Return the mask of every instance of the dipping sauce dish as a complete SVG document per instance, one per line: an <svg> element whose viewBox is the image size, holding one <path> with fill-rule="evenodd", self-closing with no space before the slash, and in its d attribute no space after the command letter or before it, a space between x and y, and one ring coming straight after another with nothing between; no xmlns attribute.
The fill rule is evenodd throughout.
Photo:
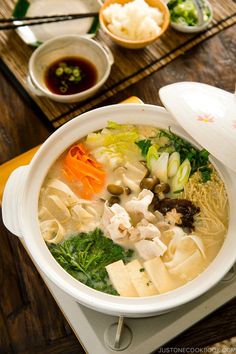
<svg viewBox="0 0 236 354"><path fill-rule="evenodd" d="M109 76L112 64L114 63L113 55L107 47L102 46L93 40L77 35L68 35L66 36L60 36L47 41L35 50L30 59L29 64L29 72L27 80L31 92L39 96L45 96L55 101L66 103L77 102L87 99L96 93L106 81Z"/></svg>

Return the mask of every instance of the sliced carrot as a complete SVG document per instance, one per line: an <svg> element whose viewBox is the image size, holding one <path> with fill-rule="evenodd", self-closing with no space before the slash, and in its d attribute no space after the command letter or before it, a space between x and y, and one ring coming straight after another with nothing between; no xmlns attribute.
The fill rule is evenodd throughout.
<svg viewBox="0 0 236 354"><path fill-rule="evenodd" d="M99 180L104 175L104 171L101 170L101 165L99 164L96 161L92 160L90 156L87 156L87 160L82 161L83 156L79 155L81 154L73 155L72 149L74 148L71 148L67 155L65 159L65 162L71 170L76 172L78 169L82 174L87 175L97 180ZM94 162L96 162L96 163L95 165ZM94 166L99 166L97 167Z"/></svg>
<svg viewBox="0 0 236 354"><path fill-rule="evenodd" d="M86 177L84 177L81 181L83 185L83 189L81 193L82 194L81 196L86 199L91 199L94 194L94 191L92 186L88 178Z"/></svg>
<svg viewBox="0 0 236 354"><path fill-rule="evenodd" d="M95 180L99 181L104 175L104 172L99 170L88 163L86 163L82 161L74 160L76 161L71 160L73 161L67 161L67 164L71 171L75 174L80 174L91 177L92 178Z"/></svg>
<svg viewBox="0 0 236 354"><path fill-rule="evenodd" d="M63 173L66 179L71 182L74 180L79 180L83 186L79 192L80 196L86 199L91 199L94 194L99 193L103 189L105 182L105 172L103 169L101 164L97 162L87 149L83 144L80 143L71 147L64 160L64 166Z"/></svg>

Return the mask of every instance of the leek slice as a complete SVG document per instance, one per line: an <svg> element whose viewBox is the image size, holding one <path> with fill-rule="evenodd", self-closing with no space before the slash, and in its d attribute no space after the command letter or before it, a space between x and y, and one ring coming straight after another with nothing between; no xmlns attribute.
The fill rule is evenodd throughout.
<svg viewBox="0 0 236 354"><path fill-rule="evenodd" d="M172 192L174 192L174 193L182 191L185 185L188 181L190 175L191 169L191 165L188 159L185 159L178 169L177 173L175 175L172 180L171 185Z"/></svg>
<svg viewBox="0 0 236 354"><path fill-rule="evenodd" d="M159 156L158 151L159 146L157 145L153 145L149 147L148 152L146 157L147 163L147 168L148 166L149 170L151 170L151 166L154 165L155 165L155 161L158 160Z"/></svg>
<svg viewBox="0 0 236 354"><path fill-rule="evenodd" d="M166 183L168 180L167 169L168 167L169 153L165 152L162 152L160 156L157 160L153 158L150 161L150 165L151 171L153 175L160 179L160 181Z"/></svg>
<svg viewBox="0 0 236 354"><path fill-rule="evenodd" d="M180 165L180 156L179 152L174 152L170 155L168 163L168 171L167 169L168 177L170 178L174 177L177 172Z"/></svg>

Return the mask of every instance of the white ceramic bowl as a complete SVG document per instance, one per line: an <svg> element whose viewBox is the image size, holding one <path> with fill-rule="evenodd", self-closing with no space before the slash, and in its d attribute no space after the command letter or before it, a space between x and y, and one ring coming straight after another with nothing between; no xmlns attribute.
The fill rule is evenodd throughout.
<svg viewBox="0 0 236 354"><path fill-rule="evenodd" d="M105 46L103 46L91 39L83 37L79 35L67 35L56 37L47 41L38 47L33 53L29 62L29 72L27 80L30 89L35 95L44 96L56 101L65 103L78 102L87 99L96 93L106 81L109 76L112 65L114 61L111 51ZM92 87L84 91L75 94L63 95L56 94L51 92L46 85L45 80L45 72L49 65L64 57L78 57L85 58L95 66L97 71L97 81Z"/></svg>
<svg viewBox="0 0 236 354"><path fill-rule="evenodd" d="M207 21L203 24L199 26L200 25L192 26L187 26L170 21L170 23L171 27L178 31L185 33L189 33L189 34L193 33L197 33L205 31L209 25L212 21L213 17L213 9L211 5L208 1L205 0L205 2L209 8L210 10L210 16Z"/></svg>
<svg viewBox="0 0 236 354"><path fill-rule="evenodd" d="M236 192L235 175L216 160L212 160L224 180L228 192L230 207L230 216L229 229L224 243L219 253L207 269L196 278L178 289L164 294L143 298L132 298L109 295L95 290L86 286L79 282L66 272L55 260L48 249L41 235L38 220L38 201L40 188L49 169L53 163L66 148L90 132L103 128L111 118L119 123L146 124L164 128L171 126L172 130L196 145L193 140L179 126L164 108L150 105L128 104L109 106L93 110L79 116L64 125L48 138L38 151L29 165L16 169L8 180L3 197L2 210L4 223L9 230L23 239L29 253L36 264L45 274L53 282L62 290L71 296L80 303L95 310L108 314L119 315L124 315L128 317L145 317L163 313L171 310L201 295L213 286L229 271L236 259L236 239L235 235L236 223Z"/></svg>
<svg viewBox="0 0 236 354"><path fill-rule="evenodd" d="M110 38L113 41L117 44L123 47L131 49L140 49L145 47L153 43L164 34L167 29L169 25L170 18L168 9L165 3L161 0L146 0L146 3L151 7L156 8L162 12L163 16L163 22L161 26L161 30L159 34L145 39L139 40L131 40L120 37L111 32L108 28L107 23L105 19L102 11L112 4L118 3L119 4L124 5L130 2L130 0L106 0L100 9L99 14L99 21L102 29Z"/></svg>

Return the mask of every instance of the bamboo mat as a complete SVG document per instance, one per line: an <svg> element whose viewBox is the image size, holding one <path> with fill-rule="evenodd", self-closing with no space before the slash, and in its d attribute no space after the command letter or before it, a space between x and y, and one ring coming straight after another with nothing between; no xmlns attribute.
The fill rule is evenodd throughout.
<svg viewBox="0 0 236 354"><path fill-rule="evenodd" d="M107 44L113 53L115 59L115 63L112 68L111 75L101 91L94 97L87 101L77 104L61 104L50 100L46 98L38 97L29 92L26 82L27 69L28 61L33 49L25 44L14 31L10 31L0 32L0 54L3 61L19 83L29 94L42 111L54 128L58 127L79 114L92 108L100 104L111 96L144 78L167 64L196 45L216 34L222 30L236 23L236 2L233 0L210 0L214 11L214 19L211 25L207 31L203 33L192 35L182 34L170 28L167 31L158 41L144 49L134 51L119 47L112 43L108 37L100 30L96 37L97 41ZM14 0L1 0L0 17L9 17L14 6Z"/></svg>

